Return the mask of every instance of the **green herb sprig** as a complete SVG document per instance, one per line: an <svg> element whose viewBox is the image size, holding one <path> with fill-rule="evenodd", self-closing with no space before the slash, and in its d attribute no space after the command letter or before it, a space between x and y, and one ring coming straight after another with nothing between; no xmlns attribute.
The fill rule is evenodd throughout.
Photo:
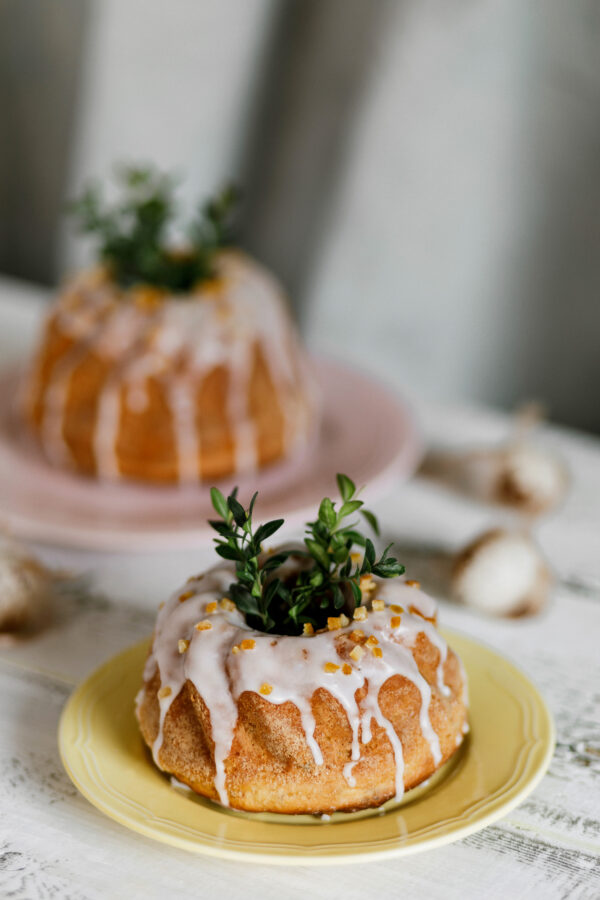
<svg viewBox="0 0 600 900"><path fill-rule="evenodd" d="M99 257L108 268L116 282L125 288L137 285L150 285L175 293L187 292L200 282L213 277L215 252L232 241L234 229L234 217L240 194L234 187L227 187L217 196L200 207L194 219L187 228L187 242L182 249L174 249L169 243L169 233L176 221L175 179L152 168L130 166L119 169L116 174L122 198L111 206L106 203L97 184L90 184L69 208L81 231L97 239Z"/></svg>
<svg viewBox="0 0 600 900"><path fill-rule="evenodd" d="M389 554L391 543L377 560L374 544L357 529L357 521L347 521L356 513L360 513L378 535L379 531L377 520L358 498L355 485L346 475L338 474L337 481L341 496L339 510L329 498L324 498L320 505L317 520L307 523L303 549L286 549L268 556L262 555L262 543L280 529L285 520L279 519L263 524L253 531L252 516L257 494L255 493L246 511L237 498L237 488L226 498L217 488L211 488L211 503L222 519L209 522L219 535L215 540L217 553L225 559L235 561L237 580L229 587L230 598L245 616L248 624L263 631L284 634L301 634L305 623L310 623L315 630L325 627L328 617L345 612L351 615L356 606L362 603L360 576L371 574L384 578L398 577L405 571L403 566ZM362 560L353 562L353 549L356 545L365 549ZM298 564L282 569L283 564L292 556L298 558Z"/></svg>

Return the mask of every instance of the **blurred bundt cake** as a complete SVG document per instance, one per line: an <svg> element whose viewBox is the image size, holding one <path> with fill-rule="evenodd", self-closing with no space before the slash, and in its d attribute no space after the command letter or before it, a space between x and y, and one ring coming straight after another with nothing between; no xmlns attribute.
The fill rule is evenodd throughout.
<svg viewBox="0 0 600 900"><path fill-rule="evenodd" d="M102 213L97 196L88 193L78 207L85 229L101 235L100 265L75 276L62 290L52 308L23 389L24 414L49 461L106 479L130 478L154 482L183 482L218 478L249 471L292 455L307 443L316 426L317 406L314 385L280 286L266 270L242 252L226 246L228 203L222 198L208 205L190 243L182 250L169 249L164 242L171 215L169 185L157 176L129 170L124 207Z"/></svg>

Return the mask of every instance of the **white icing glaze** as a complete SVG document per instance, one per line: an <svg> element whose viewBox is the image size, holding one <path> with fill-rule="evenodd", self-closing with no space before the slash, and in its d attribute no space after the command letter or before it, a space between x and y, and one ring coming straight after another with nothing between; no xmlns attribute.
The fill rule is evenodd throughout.
<svg viewBox="0 0 600 900"><path fill-rule="evenodd" d="M197 480L199 476L199 464L200 442L198 430L196 426L195 382L179 376L170 384L169 399L173 420L178 460L179 480L185 482Z"/></svg>
<svg viewBox="0 0 600 900"><path fill-rule="evenodd" d="M120 401L121 387L117 378L109 377L108 383L101 392L99 399L93 445L98 476L108 480L116 480L119 476L119 464L116 445L119 428L121 406Z"/></svg>
<svg viewBox="0 0 600 900"><path fill-rule="evenodd" d="M98 270L78 275L61 295L51 317L58 333L77 342L54 366L46 389L41 437L44 450L53 461L62 464L72 459L64 437L65 410L71 378L78 364L91 353L110 362L110 374L100 391L93 446L97 473L108 480L120 477L117 450L122 402L127 403L131 411L142 413L148 402L146 380L152 376L160 382L171 411L180 482L199 479L199 438L196 418L197 393L205 376L218 366L225 366L228 376L226 416L234 440L235 472L251 472L257 465L257 429L248 407L248 388L257 344L276 389L284 425L284 450L288 455L308 442L316 420L318 407L315 387L292 326L279 285L260 265L236 251L224 251L218 256L216 281L203 284L185 298L168 297L151 309L139 308ZM29 397L40 376L38 366L32 368Z"/></svg>
<svg viewBox="0 0 600 900"><path fill-rule="evenodd" d="M429 718L431 688L417 668L412 649L419 633L423 631L440 651L436 684L447 694L443 671L448 647L433 625L422 616L435 617L435 602L416 588L400 582L377 580L377 597L386 603L384 610L370 611L365 621L355 621L338 630L320 632L313 636L279 636L250 630L238 609L228 612L219 607L215 613L207 612L207 605L224 597L233 577L233 569L225 564L211 570L174 593L158 615L153 645L144 674L145 682L158 671L162 688L171 689L167 696L161 690L159 731L152 749L155 761L160 766L159 755L163 740L163 726L168 709L188 678L196 688L209 709L216 770L215 786L221 803L229 805L225 783L225 763L231 749L237 718L237 700L246 690L260 694L264 683L272 688L265 699L278 705L290 701L298 708L306 740L316 766L323 765L323 756L315 736L315 722L310 702L315 691L323 687L340 703L346 714L352 735L351 758L344 768L344 775L350 787L356 784L352 770L361 758L361 748L372 740L372 719L385 731L395 756L397 797L403 793L403 747L392 723L384 716L378 701L380 688L393 675L399 674L414 684L421 695L420 726L436 766L441 760L440 742ZM367 637L376 637L383 656L375 656L368 648L359 662L348 657L347 650L355 646L348 635L357 628ZM254 648L232 652L246 638L255 642ZM399 613L391 605L403 607L399 625L392 627L392 618ZM203 620L211 623L211 629L197 630L194 626ZM356 691L367 686L366 696L357 704ZM179 653L178 641L190 641L186 652ZM334 673L325 671L326 662L340 666ZM347 675L341 667L345 661L352 669ZM180 596L193 591L193 595L180 602ZM145 693L138 695L138 706Z"/></svg>

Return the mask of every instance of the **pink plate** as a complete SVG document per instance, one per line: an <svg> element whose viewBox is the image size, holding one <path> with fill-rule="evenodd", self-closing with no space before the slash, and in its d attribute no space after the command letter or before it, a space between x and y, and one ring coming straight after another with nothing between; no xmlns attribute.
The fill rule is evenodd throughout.
<svg viewBox="0 0 600 900"><path fill-rule="evenodd" d="M18 378L14 371L0 376L0 520L13 534L55 545L114 551L143 551L194 548L214 534L205 521L212 515L208 486L152 487L129 482L103 483L52 467L24 433L12 410ZM312 447L300 458L239 479L240 499L246 503L255 489L260 491L255 510L259 519L284 516L287 523L301 522L312 515L323 496L336 494L335 472L345 472L359 485L365 485L364 497L372 500L398 480L410 476L420 459L421 445L413 417L406 405L378 382L360 372L331 361L315 360L313 365L323 392L323 419L320 432Z"/></svg>

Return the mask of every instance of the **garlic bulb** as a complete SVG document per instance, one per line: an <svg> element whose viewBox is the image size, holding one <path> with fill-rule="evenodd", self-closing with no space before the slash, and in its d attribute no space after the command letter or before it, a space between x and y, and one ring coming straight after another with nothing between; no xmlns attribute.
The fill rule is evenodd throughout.
<svg viewBox="0 0 600 900"><path fill-rule="evenodd" d="M546 602L551 581L549 569L539 549L530 536L524 533L496 529L485 532L455 556L451 578L451 592L458 602L491 615L514 616L536 613Z"/></svg>
<svg viewBox="0 0 600 900"><path fill-rule="evenodd" d="M493 487L493 493L498 502L516 507L527 513L537 515L552 509L563 499L567 485L567 476L565 468L554 456L531 445L524 444L507 447L499 456L495 483Z"/></svg>
<svg viewBox="0 0 600 900"><path fill-rule="evenodd" d="M528 443L516 442L488 450L462 451L440 451L430 453L423 466L423 474L444 482L445 484L484 502L502 504L527 515L539 515L549 511L560 503L565 495L568 483L566 468L552 453Z"/></svg>
<svg viewBox="0 0 600 900"><path fill-rule="evenodd" d="M0 633L14 633L31 629L40 623L46 608L51 584L54 579L53 574L35 560L9 545L0 547Z"/></svg>

